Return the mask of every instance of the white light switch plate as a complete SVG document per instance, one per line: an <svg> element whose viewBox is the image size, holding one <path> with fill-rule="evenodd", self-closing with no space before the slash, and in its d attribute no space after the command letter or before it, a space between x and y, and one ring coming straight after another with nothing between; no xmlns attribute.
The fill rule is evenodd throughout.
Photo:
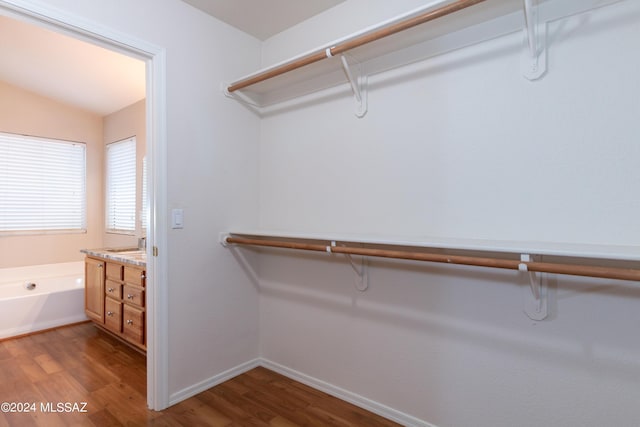
<svg viewBox="0 0 640 427"><path fill-rule="evenodd" d="M172 209L172 228L175 229L182 229L184 226L184 214L183 209Z"/></svg>

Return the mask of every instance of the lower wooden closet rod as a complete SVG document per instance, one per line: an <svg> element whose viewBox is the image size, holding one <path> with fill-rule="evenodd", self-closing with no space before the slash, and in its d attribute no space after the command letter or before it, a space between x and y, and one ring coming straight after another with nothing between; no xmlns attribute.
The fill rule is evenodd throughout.
<svg viewBox="0 0 640 427"><path fill-rule="evenodd" d="M634 269L571 264L513 260L497 258L453 255L422 252L342 246L332 246L316 243L305 243L267 239L256 239L230 236L225 239L225 243L232 244L282 248L366 256L433 262L519 270L524 263L530 272L545 272L550 273L624 280L640 281L640 270Z"/></svg>

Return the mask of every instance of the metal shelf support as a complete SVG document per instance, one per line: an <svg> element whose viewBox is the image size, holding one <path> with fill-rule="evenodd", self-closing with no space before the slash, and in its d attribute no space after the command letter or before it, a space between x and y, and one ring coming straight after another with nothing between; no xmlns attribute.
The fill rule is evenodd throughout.
<svg viewBox="0 0 640 427"><path fill-rule="evenodd" d="M524 0L524 20L525 26L524 30L525 38L525 47L522 54L521 65L524 77L530 80L536 80L542 77L546 72L547 67L546 60L546 22L539 22L537 7L534 3L538 0Z"/></svg>
<svg viewBox="0 0 640 427"><path fill-rule="evenodd" d="M529 284L529 288L525 290L524 312L530 319L539 321L545 319L548 315L547 292L547 286L546 281L543 281L539 273L529 271L527 263L535 261L530 254L521 254L521 262L519 265L519 271L526 273Z"/></svg>
<svg viewBox="0 0 640 427"><path fill-rule="evenodd" d="M343 70L350 84L354 96L356 107L355 114L358 118L362 118L367 112L368 107L367 102L367 76L362 71L362 66L358 63L354 66L350 66L347 60L346 55L342 54L340 58ZM356 68L357 75L354 77L351 69Z"/></svg>

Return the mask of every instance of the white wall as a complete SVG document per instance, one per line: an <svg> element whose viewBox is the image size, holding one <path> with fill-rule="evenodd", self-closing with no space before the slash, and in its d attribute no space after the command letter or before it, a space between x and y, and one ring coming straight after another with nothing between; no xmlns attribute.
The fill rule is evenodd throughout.
<svg viewBox="0 0 640 427"><path fill-rule="evenodd" d="M260 227L297 232L381 234L417 238L428 236L545 242L638 245L640 240L638 189L640 183L639 92L640 5L627 1L549 25L548 75L533 83L521 77L522 33L513 34L370 78L369 112L362 120L353 116L353 101L345 96L307 103L263 118L260 148ZM532 322L522 311L526 285L518 273L462 267L371 260L370 289L362 294L353 288L354 273L343 258L266 250L260 258L260 354L266 359L439 426L636 425L638 418L640 342L636 338L640 292L635 284L561 276L549 276L551 315L546 321ZM368 2L365 14L356 0L348 2L264 43L263 67L361 29L368 15L385 20L389 2ZM416 2L393 2L395 7L413 8Z"/></svg>
<svg viewBox="0 0 640 427"><path fill-rule="evenodd" d="M169 393L173 396L183 395L194 387L231 368L257 357L257 323L258 301L257 291L231 255L217 243L219 232L238 226L255 226L257 219L257 145L259 137L259 120L240 106L221 95L218 82L248 73L259 65L260 42L210 17L178 0L143 0L134 2L106 0L79 2L72 0L47 0L47 5L120 33L166 48L167 74L167 172L168 192L166 196L169 207L183 207L185 225L183 230L168 230L169 313L157 313L169 319Z"/></svg>
<svg viewBox="0 0 640 427"><path fill-rule="evenodd" d="M632 245L640 241L640 225L633 219L640 215L640 205L628 189L640 183L640 170L634 166L640 149L632 138L640 129L637 117L637 94L633 91L636 60L627 53L636 47L633 42L635 28L630 21L614 16L627 3L602 10L602 22L593 22L599 14L585 15L550 25L549 74L533 84L522 77L520 70L521 34L504 37L412 66L370 78L369 112L363 120L354 120L352 100L346 96L337 101L306 105L287 114L277 114L263 120L261 151L261 227L297 230L376 233L413 236L436 236L503 240ZM611 29L624 24L615 35Z"/></svg>

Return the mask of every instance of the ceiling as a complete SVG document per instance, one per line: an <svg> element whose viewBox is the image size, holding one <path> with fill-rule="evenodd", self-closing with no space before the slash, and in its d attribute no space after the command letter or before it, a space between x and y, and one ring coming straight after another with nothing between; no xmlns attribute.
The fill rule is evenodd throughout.
<svg viewBox="0 0 640 427"><path fill-rule="evenodd" d="M145 98L145 62L30 24L1 16L0 18L0 79L10 84L103 116L110 114Z"/></svg>
<svg viewBox="0 0 640 427"><path fill-rule="evenodd" d="M80 40L31 24L0 15L0 80L41 95L103 116L110 114L145 98L146 79L144 62ZM263 40L346 0L182 0L211 15L258 38Z"/></svg>
<svg viewBox="0 0 640 427"><path fill-rule="evenodd" d="M182 0L185 2L259 39L264 40L319 13L345 1L346 0Z"/></svg>

